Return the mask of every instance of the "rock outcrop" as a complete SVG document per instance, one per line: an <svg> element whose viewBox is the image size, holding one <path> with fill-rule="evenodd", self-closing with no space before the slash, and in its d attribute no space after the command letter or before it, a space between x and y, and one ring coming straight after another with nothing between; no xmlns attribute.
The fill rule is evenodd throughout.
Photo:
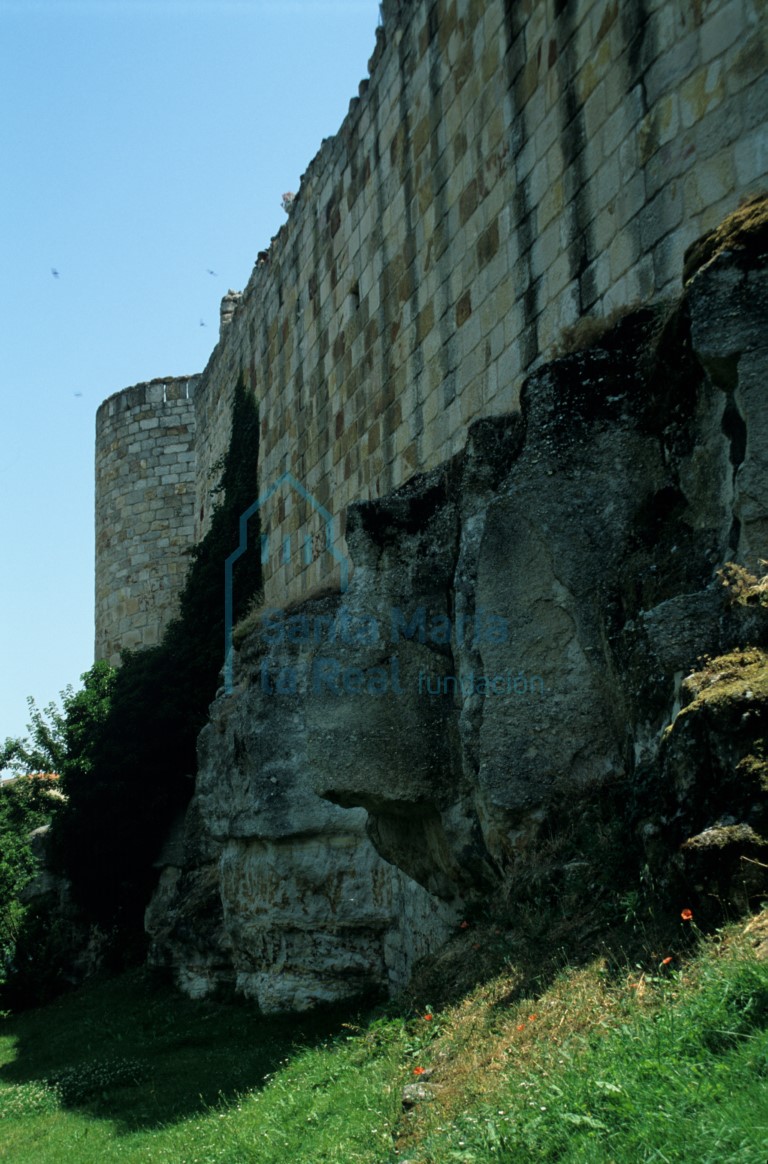
<svg viewBox="0 0 768 1164"><path fill-rule="evenodd" d="M657 883L744 902L761 889L767 844L765 731L768 714L767 622L757 579L768 551L768 254L762 246L732 249L702 249L680 302L629 314L591 346L544 365L525 382L520 413L478 422L460 456L390 495L348 511L347 540L354 569L349 588L282 612L268 611L238 646L235 691L219 695L202 736L193 813L200 823L208 856L169 862L147 919L156 959L174 965L181 983L198 994L227 979L268 1010L295 1009L405 983L416 959L437 947L477 903L511 902L528 893L608 896L645 873ZM759 597L741 601L723 566L734 561Z"/></svg>
<svg viewBox="0 0 768 1164"><path fill-rule="evenodd" d="M216 703L200 739L197 790L184 822L181 844L164 853L160 881L146 918L154 964L174 966L179 987L198 998L223 985L258 1001L263 1011L302 1010L370 993L397 989L406 983L415 961L444 940L457 921L456 907L437 900L411 878L382 859L367 835L364 809L346 810L321 799L314 790L309 741L311 730L300 690L278 695L258 680ZM271 661L285 673L304 670L308 661L305 650L280 644Z"/></svg>

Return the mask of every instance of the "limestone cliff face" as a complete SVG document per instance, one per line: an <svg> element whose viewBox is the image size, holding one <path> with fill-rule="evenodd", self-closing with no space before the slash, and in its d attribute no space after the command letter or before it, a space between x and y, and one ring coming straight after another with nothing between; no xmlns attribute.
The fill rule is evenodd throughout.
<svg viewBox="0 0 768 1164"><path fill-rule="evenodd" d="M198 995L226 980L268 1009L297 1008L405 983L416 958L438 947L470 908L537 893L606 896L644 874L706 894L712 867L726 897L746 859L754 876L743 892L750 897L767 831L764 737L768 715L765 608L758 592L734 604L717 571L732 560L755 574L768 550L768 431L764 398L768 381L768 262L765 255L725 249L692 276L678 305L629 315L588 349L563 356L528 377L519 413L476 423L462 454L388 496L351 509L346 532L354 569L348 591L264 616L239 645L233 693L219 695L203 735L188 851L169 860L147 919L155 960L175 965L181 984ZM209 918L206 927L184 921L196 914Z"/></svg>
<svg viewBox="0 0 768 1164"><path fill-rule="evenodd" d="M302 695L269 695L258 681L216 701L200 739L197 789L175 849L166 852L159 886L147 915L147 929L153 939L153 961L173 965L180 987L197 998L224 984L257 1001L264 1011L299 1010L364 994L397 989L405 985L415 961L444 940L459 919L453 906L434 899L425 889L381 857L367 835L364 809L345 810L320 798L314 788L310 741L311 727ZM275 652L278 667L302 669L308 660L302 649Z"/></svg>

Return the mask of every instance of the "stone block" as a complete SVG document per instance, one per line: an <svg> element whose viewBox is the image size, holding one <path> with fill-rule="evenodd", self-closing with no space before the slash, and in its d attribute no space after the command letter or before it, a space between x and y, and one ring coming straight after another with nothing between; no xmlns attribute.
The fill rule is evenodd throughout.
<svg viewBox="0 0 768 1164"><path fill-rule="evenodd" d="M551 166L549 160L552 156L551 152L548 159L549 186L538 206L537 211L538 224L541 229L547 226L551 221L564 213L564 193L562 180L558 177L553 180L551 176Z"/></svg>
<svg viewBox="0 0 768 1164"><path fill-rule="evenodd" d="M533 117L529 123L536 126L535 132L536 154L538 160L544 157L554 145L560 141L562 133L561 111L553 107L538 123Z"/></svg>
<svg viewBox="0 0 768 1164"><path fill-rule="evenodd" d="M645 178L642 171L633 174L623 184L616 201L617 227L630 222L642 209L645 204L646 193L645 188Z"/></svg>
<svg viewBox="0 0 768 1164"><path fill-rule="evenodd" d="M568 254L563 251L546 272L546 289L547 299L551 301L557 298L569 282L571 275L571 263Z"/></svg>
<svg viewBox="0 0 768 1164"><path fill-rule="evenodd" d="M586 57L578 71L576 79L576 88L579 99L586 106L599 89L602 81L606 76L615 60L615 49L610 38L601 41L596 49L593 45L587 52ZM605 93L601 101L605 102Z"/></svg>
<svg viewBox="0 0 768 1164"><path fill-rule="evenodd" d="M679 131L680 119L678 94L675 92L661 97L650 112L642 119L637 128L637 147L640 165L645 165L661 146L673 140Z"/></svg>
<svg viewBox="0 0 768 1164"><path fill-rule="evenodd" d="M738 93L764 78L768 69L768 37L763 16L757 21L752 31L742 37L724 56L724 66L728 93Z"/></svg>
<svg viewBox="0 0 768 1164"><path fill-rule="evenodd" d="M652 107L661 96L675 89L693 71L699 58L699 43L698 30L691 30L665 50L646 72L644 79L648 106Z"/></svg>
<svg viewBox="0 0 768 1164"><path fill-rule="evenodd" d="M701 58L704 63L721 57L729 47L743 35L745 21L742 0L733 0L715 9L702 25L700 32Z"/></svg>
<svg viewBox="0 0 768 1164"><path fill-rule="evenodd" d="M517 181L520 182L527 177L530 173L536 161L536 156L537 140L535 136L531 136L526 141L520 150L515 153L514 164L514 168Z"/></svg>
<svg viewBox="0 0 768 1164"><path fill-rule="evenodd" d="M705 115L722 101L725 95L725 76L722 62L718 60L696 71L682 83L679 89L679 104L681 125L684 129L688 129L702 121Z"/></svg>
<svg viewBox="0 0 768 1164"><path fill-rule="evenodd" d="M560 232L560 224L555 220L535 239L531 251L531 271L535 279L544 274L549 267L553 264L561 251Z"/></svg>
<svg viewBox="0 0 768 1164"><path fill-rule="evenodd" d="M580 165L582 168L583 177L589 182L597 172L604 160L601 147L600 135L593 139L587 139L580 156Z"/></svg>
<svg viewBox="0 0 768 1164"><path fill-rule="evenodd" d="M652 254L644 254L643 258L630 269L624 277L626 281L625 303L631 303L647 301L653 296L656 288Z"/></svg>
<svg viewBox="0 0 768 1164"><path fill-rule="evenodd" d="M609 255L605 252L600 252L581 277L581 285L582 307L586 313L594 304L607 290L610 284L610 264Z"/></svg>
<svg viewBox="0 0 768 1164"><path fill-rule="evenodd" d="M632 227L628 227L616 234L609 248L609 255L611 282L615 282L639 259L640 246L638 230Z"/></svg>
<svg viewBox="0 0 768 1164"><path fill-rule="evenodd" d="M608 203L616 198L622 186L622 177L619 164L618 152L616 152L605 160L597 172L595 181L593 185L594 192L594 207L601 212Z"/></svg>
<svg viewBox="0 0 768 1164"><path fill-rule="evenodd" d="M654 276L656 287L660 289L670 285L680 286L684 254L688 246L699 237L699 229L693 220L684 222L681 227L667 235L658 243L653 252Z"/></svg>
<svg viewBox="0 0 768 1164"><path fill-rule="evenodd" d="M464 325L458 335L462 360L479 345L482 339L482 322L480 314L476 310Z"/></svg>
<svg viewBox="0 0 768 1164"><path fill-rule="evenodd" d="M593 90L584 103L583 111L585 130L588 137L593 137L599 134L608 117L605 88L604 84L599 84Z"/></svg>
<svg viewBox="0 0 768 1164"><path fill-rule="evenodd" d="M735 145L734 158L738 189L749 190L756 187L761 181L764 185L768 176L768 127L763 126Z"/></svg>
<svg viewBox="0 0 768 1164"><path fill-rule="evenodd" d="M683 183L684 201L686 215L697 215L724 196L732 189L733 167L732 159L728 153L718 158L699 162L685 178Z"/></svg>

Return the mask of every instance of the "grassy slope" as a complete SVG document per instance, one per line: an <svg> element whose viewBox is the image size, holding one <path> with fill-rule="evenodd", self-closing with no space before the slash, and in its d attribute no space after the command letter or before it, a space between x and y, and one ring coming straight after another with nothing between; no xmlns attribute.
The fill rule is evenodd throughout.
<svg viewBox="0 0 768 1164"><path fill-rule="evenodd" d="M525 988L514 964L443 1009L427 1009L429 999L417 999L407 1015L392 1008L358 1017L337 1013L300 1020L265 1020L245 1005L192 1003L138 973L90 987L43 1009L5 1020L0 1032L0 1158L18 1164L85 1164L118 1161L189 1164L368 1164L402 1161L445 1164L455 1161L616 1161L766 1162L768 1150L768 913L707 940L699 953L662 965L662 954L617 972L600 959L580 967L564 967L538 990ZM403 1085L422 1081L428 1098L404 1114L401 1103Z"/></svg>

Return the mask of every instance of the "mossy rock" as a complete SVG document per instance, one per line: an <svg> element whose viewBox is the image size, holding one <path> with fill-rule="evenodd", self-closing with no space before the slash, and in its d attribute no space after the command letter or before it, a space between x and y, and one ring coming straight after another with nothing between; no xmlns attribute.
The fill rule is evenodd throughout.
<svg viewBox="0 0 768 1164"><path fill-rule="evenodd" d="M753 846L758 850L768 850L768 840L758 835L752 828L744 824L732 824L719 826L708 829L694 837L690 838L683 844L682 849L688 851L721 850L735 846L742 847L746 845Z"/></svg>
<svg viewBox="0 0 768 1164"><path fill-rule="evenodd" d="M681 854L688 879L696 891L718 900L721 905L740 911L746 911L763 901L768 890L768 841L748 825L740 823L712 827L689 839L681 846Z"/></svg>
<svg viewBox="0 0 768 1164"><path fill-rule="evenodd" d="M687 248L684 257L683 282L688 283L695 274L722 252L726 250L740 252L745 259L749 260L768 255L768 194L762 193L750 198L724 219L720 225L697 240Z"/></svg>
<svg viewBox="0 0 768 1164"><path fill-rule="evenodd" d="M667 837L669 845L679 846L689 868L702 867L697 879L707 881L706 868L719 883L729 879L735 868L729 854L737 853L734 859L738 865L741 850L753 857L763 849L768 832L768 754L766 746L768 731L768 651L751 647L708 660L683 681L681 695L684 706L666 732L661 751L660 790L663 798L658 811L674 834Z"/></svg>
<svg viewBox="0 0 768 1164"><path fill-rule="evenodd" d="M681 692L684 705L681 716L700 713L705 707L713 713L732 715L735 709L741 711L748 707L764 711L768 706L768 652L760 648L751 647L736 650L713 659L706 659L703 666L683 681Z"/></svg>

